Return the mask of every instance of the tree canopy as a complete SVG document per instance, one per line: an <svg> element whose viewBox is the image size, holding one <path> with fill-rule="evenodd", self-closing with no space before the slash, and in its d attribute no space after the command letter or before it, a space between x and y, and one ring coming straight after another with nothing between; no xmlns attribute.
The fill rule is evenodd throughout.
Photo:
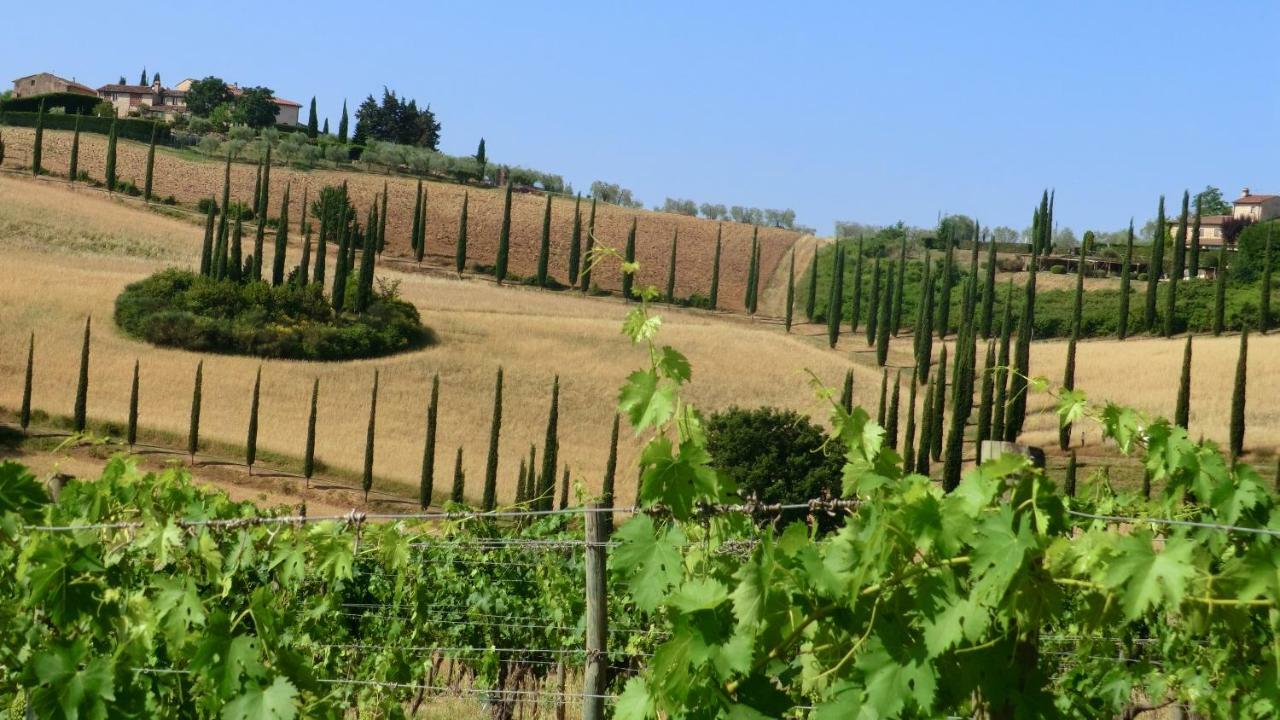
<svg viewBox="0 0 1280 720"><path fill-rule="evenodd" d="M233 96L228 85L222 79L212 76L208 76L200 80L194 81L187 91L185 100L188 110L193 114L200 117L209 117L217 107L232 100Z"/></svg>
<svg viewBox="0 0 1280 720"><path fill-rule="evenodd" d="M243 122L253 128L259 128L270 127L274 125L280 108L274 101L274 95L271 89L264 87L250 87L242 90L235 102L243 118Z"/></svg>
<svg viewBox="0 0 1280 720"><path fill-rule="evenodd" d="M1195 202L1199 204L1202 215L1232 214L1232 205L1223 198L1221 190L1211 185L1207 185L1204 190L1195 195Z"/></svg>
<svg viewBox="0 0 1280 720"><path fill-rule="evenodd" d="M395 92L384 88L381 104L371 94L356 108L356 124L353 142L361 145L372 139L404 145L424 147L434 150L438 147L441 126L429 106L419 110L415 100L402 101Z"/></svg>

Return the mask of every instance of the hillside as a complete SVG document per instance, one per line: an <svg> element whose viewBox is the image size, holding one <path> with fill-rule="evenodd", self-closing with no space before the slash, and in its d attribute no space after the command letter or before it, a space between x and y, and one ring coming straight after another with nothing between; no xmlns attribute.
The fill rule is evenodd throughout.
<svg viewBox="0 0 1280 720"><path fill-rule="evenodd" d="M665 286L672 234L679 232L676 294L681 297L709 291L717 227L723 227L723 246L720 279L720 308L742 310L752 233L750 226L601 204L597 206L596 241L622 250L633 217L637 222L637 259L641 264L640 282ZM286 184L291 186L291 220L298 221L304 191L314 197L320 188L346 181L357 210L362 214L386 182L389 192L387 251L392 256L410 257L410 224L415 202L416 177L324 170L301 171L278 166L271 170L271 215L278 215ZM469 193L468 264L493 264L502 216L503 190L464 186L441 182L428 182L427 256L432 261L452 268L463 193ZM158 198L172 194L183 205L193 206L200 198L221 196L224 164L161 147L157 152L154 187ZM509 270L520 276L532 275L536 270L545 200L541 194L514 194ZM572 230L573 198L553 199L550 266L552 276L564 283L567 279L568 249ZM761 227L762 278L771 277L789 246L800 236L797 232ZM133 180L140 188L145 175L146 145L120 139L117 148L117 174L123 180ZM43 167L64 175L69 164L71 133L47 130L44 135ZM78 167L101 180L105 161L106 137L82 132ZM28 160L35 131L25 128L5 127L3 133L8 150L6 168ZM248 199L253 193L256 165L232 163L232 198ZM621 284L617 271L593 273L593 282L604 289L617 290ZM584 200L582 207L584 234L590 202Z"/></svg>

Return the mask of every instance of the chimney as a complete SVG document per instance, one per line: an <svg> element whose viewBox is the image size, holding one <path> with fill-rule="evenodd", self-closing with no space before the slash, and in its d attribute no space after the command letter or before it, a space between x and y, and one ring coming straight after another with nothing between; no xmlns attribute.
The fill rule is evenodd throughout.
<svg viewBox="0 0 1280 720"><path fill-rule="evenodd" d="M1245 186L1242 190L1241 197L1246 198L1251 195L1250 188Z"/></svg>

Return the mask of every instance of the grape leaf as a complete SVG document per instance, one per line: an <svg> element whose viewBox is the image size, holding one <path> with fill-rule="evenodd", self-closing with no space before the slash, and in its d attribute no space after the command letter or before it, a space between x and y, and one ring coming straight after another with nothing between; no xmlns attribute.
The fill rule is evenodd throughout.
<svg viewBox="0 0 1280 720"><path fill-rule="evenodd" d="M625 523L615 532L614 539L621 544L612 552L612 565L624 574L633 598L639 608L645 611L653 611L660 605L667 592L681 577L683 567L680 548L684 543L683 533L673 526L660 530L655 527L652 518L646 515L638 515Z"/></svg>
<svg viewBox="0 0 1280 720"><path fill-rule="evenodd" d="M203 626L206 616L194 581L189 577L182 579L158 577L153 580L152 585L158 592L153 608L160 621L167 642L177 646L183 645L187 640L189 629L194 626Z"/></svg>
<svg viewBox="0 0 1280 720"><path fill-rule="evenodd" d="M44 505L49 502L49 497L43 485L21 464L7 460L0 463L0 514L11 512L18 513L26 522L33 522L37 520Z"/></svg>
<svg viewBox="0 0 1280 720"><path fill-rule="evenodd" d="M31 692L31 706L37 717L73 720L83 717L93 720L105 719L109 716L108 701L115 701L112 660L108 656L86 660L87 652L85 640L81 639L69 645L55 645L47 651L34 656L28 669L28 678L39 684Z"/></svg>
<svg viewBox="0 0 1280 720"><path fill-rule="evenodd" d="M221 713L222 720L293 720L297 715L296 701L297 692L293 685L283 677L277 676L272 684L265 688L253 688L225 705Z"/></svg>
<svg viewBox="0 0 1280 720"><path fill-rule="evenodd" d="M640 370L632 373L620 392L618 399L618 408L626 414L637 434L648 428L661 426L669 420L674 412L676 401L676 392L674 387L660 383L657 374L651 370Z"/></svg>
<svg viewBox="0 0 1280 720"><path fill-rule="evenodd" d="M715 608L728 598L728 589L720 582L711 578L695 578L687 581L677 589L670 600L670 604L683 612L693 612Z"/></svg>
<svg viewBox="0 0 1280 720"><path fill-rule="evenodd" d="M622 692L617 699L614 716L615 720L650 720L656 716L656 711L653 700L649 693L647 684L640 677L632 677L627 682Z"/></svg>
<svg viewBox="0 0 1280 720"><path fill-rule="evenodd" d="M1166 538L1163 549L1158 553L1153 546L1151 533L1146 530L1139 530L1130 535L1121 537L1115 544L1116 555L1111 561L1104 581L1108 587L1121 590L1121 605L1128 619L1135 619L1164 598L1176 606L1185 595L1188 582L1197 572L1191 559L1196 545L1182 537L1173 536Z"/></svg>

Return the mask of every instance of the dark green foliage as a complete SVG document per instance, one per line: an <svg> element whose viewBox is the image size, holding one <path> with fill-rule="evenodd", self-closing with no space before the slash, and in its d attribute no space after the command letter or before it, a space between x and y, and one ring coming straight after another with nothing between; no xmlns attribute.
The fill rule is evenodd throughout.
<svg viewBox="0 0 1280 720"><path fill-rule="evenodd" d="M1180 379L1173 423L1185 429L1189 427L1189 411L1191 380L1192 356L1192 336L1188 335L1185 342Z"/></svg>
<svg viewBox="0 0 1280 720"><path fill-rule="evenodd" d="M313 139L317 137L319 133L317 109L315 95L310 100L308 123L307 121L307 136Z"/></svg>
<svg viewBox="0 0 1280 720"><path fill-rule="evenodd" d="M126 441L132 451L137 439L140 377L139 361L135 360L132 377L126 435Z"/></svg>
<svg viewBox="0 0 1280 720"><path fill-rule="evenodd" d="M465 475L463 467L463 448L459 446L456 452L450 499L453 504L462 504L465 500Z"/></svg>
<svg viewBox="0 0 1280 720"><path fill-rule="evenodd" d="M901 370L899 370L893 383L888 407L885 420L885 442L887 446L896 449L898 445L901 379Z"/></svg>
<svg viewBox="0 0 1280 720"><path fill-rule="evenodd" d="M154 169L156 142L156 127L154 126L147 154L143 195L144 201L149 203L152 196L154 173Z"/></svg>
<svg viewBox="0 0 1280 720"><path fill-rule="evenodd" d="M416 262L421 263L424 251L422 239L422 233L423 229L421 220L423 187L421 178L419 178L415 196L415 203L411 225L411 247L414 252Z"/></svg>
<svg viewBox="0 0 1280 720"><path fill-rule="evenodd" d="M1154 331L1156 327L1157 291L1158 281L1163 273L1163 255L1165 243L1166 227L1164 205L1164 197L1160 196L1159 203L1148 271L1147 287L1144 312L1143 328L1149 332Z"/></svg>
<svg viewBox="0 0 1280 720"><path fill-rule="evenodd" d="M672 304L675 300L676 263L677 259L678 239L678 229L672 231L673 233L670 248L668 268L665 293L665 301Z"/></svg>
<svg viewBox="0 0 1280 720"><path fill-rule="evenodd" d="M567 277L569 287L575 287L578 281L581 262L582 223L581 210L581 193L576 196L573 216L568 261Z"/></svg>
<svg viewBox="0 0 1280 720"><path fill-rule="evenodd" d="M624 253L624 261L626 265L631 266L635 263L635 258L636 238L637 230L636 219L633 217L627 238ZM622 293L625 300L629 302L633 299L633 292L632 292L634 277L634 273L624 268L621 281Z"/></svg>
<svg viewBox="0 0 1280 720"><path fill-rule="evenodd" d="M253 206L254 216L261 218L262 182L262 176L263 168L261 159L256 166L255 183L253 193Z"/></svg>
<svg viewBox="0 0 1280 720"><path fill-rule="evenodd" d="M945 425L944 421L946 405L947 371L948 364L947 359L948 348L944 343L939 355L938 368L935 377L932 425L930 433L931 444L929 449L931 457L934 461L940 461L942 457Z"/></svg>
<svg viewBox="0 0 1280 720"><path fill-rule="evenodd" d="M567 464L563 467L560 496L558 507L561 511L567 509L569 502L570 474L570 470Z"/></svg>
<svg viewBox="0 0 1280 720"><path fill-rule="evenodd" d="M943 455L943 466L942 487L945 492L950 493L958 487L961 475L962 455L962 448L965 420L958 407L953 407L945 441L945 451Z"/></svg>
<svg viewBox="0 0 1280 720"><path fill-rule="evenodd" d="M615 414L612 426L608 458L602 483L601 500L603 507L613 508L615 500L614 496L617 464L617 449L619 434L620 420L619 415ZM611 535L614 522L614 516L612 512L603 515L602 519L605 523L605 537Z"/></svg>
<svg viewBox="0 0 1280 720"><path fill-rule="evenodd" d="M1077 486L1077 454L1075 450L1072 450L1069 456L1065 474L1064 490L1067 497L1075 497Z"/></svg>
<svg viewBox="0 0 1280 720"><path fill-rule="evenodd" d="M1185 245L1188 219L1188 211L1189 193L1184 191L1180 216L1172 247L1172 265L1167 289L1165 295L1165 310L1163 320L1163 335L1167 338L1172 337L1175 331L1176 307L1177 290L1184 272Z"/></svg>
<svg viewBox="0 0 1280 720"><path fill-rule="evenodd" d="M259 220L260 228L264 223L269 214L270 188L270 178L272 149L272 145L267 144L263 167L261 192L256 211L256 216ZM224 202L226 199L226 195L224 191Z"/></svg>
<svg viewBox="0 0 1280 720"><path fill-rule="evenodd" d="M1119 307L1117 317L1117 336L1121 341L1127 337L1128 331L1131 289L1131 267L1133 259L1134 239L1133 222L1131 218L1127 235L1124 262L1121 273L1121 279L1119 295Z"/></svg>
<svg viewBox="0 0 1280 720"><path fill-rule="evenodd" d="M920 423L920 439L914 463L913 472L926 476L930 475L930 468L931 448L933 444L934 416L934 400L936 393L935 383L938 376L935 372L929 379L924 398Z"/></svg>
<svg viewBox="0 0 1280 720"><path fill-rule="evenodd" d="M883 296L879 303L879 317L877 323L876 348L876 359L879 366L883 367L887 361L892 321L892 309L894 293L894 276L892 263L886 275Z"/></svg>
<svg viewBox="0 0 1280 720"><path fill-rule="evenodd" d="M45 130L73 130L79 117L82 131L110 136L112 125L116 125L116 136L144 143L148 142L153 128L159 126L157 136L160 142L168 142L173 136L167 123L131 118L100 117L87 115L80 116L73 113L63 114L46 113L43 119ZM13 112L0 108L0 125L19 127L35 127L38 117L34 107L31 112Z"/></svg>
<svg viewBox="0 0 1280 720"><path fill-rule="evenodd" d="M1010 378L1009 408L1005 420L1005 441L1012 442L1016 440L1022 429L1026 414L1027 394L1027 384L1030 373L1030 345L1033 335L1036 307L1036 291L1037 259L1033 251L1031 267L1024 289L1024 300L1013 361L1013 372Z"/></svg>
<svg viewBox="0 0 1280 720"><path fill-rule="evenodd" d="M864 269L864 240L860 237L858 241L856 253L857 253L853 281L850 332L856 334L860 322L862 303L862 293ZM837 270L834 276L842 289L844 280L844 258L842 257ZM842 317L842 307L835 307L837 318ZM868 312L868 323L875 316L875 312ZM832 310L833 304L828 301L827 310L829 314ZM838 294L843 302L843 290ZM841 255L845 251L841 250Z"/></svg>
<svg viewBox="0 0 1280 720"><path fill-rule="evenodd" d="M346 144L349 138L348 133L349 123L347 105L345 98L344 100L338 128L338 139L341 144ZM461 453L461 449L459 449L459 457Z"/></svg>
<svg viewBox="0 0 1280 720"><path fill-rule="evenodd" d="M1232 460L1237 459L1243 452L1246 427L1245 422L1248 338L1247 327L1241 334L1231 402L1229 447Z"/></svg>
<svg viewBox="0 0 1280 720"><path fill-rule="evenodd" d="M292 274L292 282L303 284L307 283L310 269L312 242L311 228L304 224L303 229L302 255L299 264L295 270L297 274ZM237 220L237 233L241 225Z"/></svg>
<svg viewBox="0 0 1280 720"><path fill-rule="evenodd" d="M365 313L373 300L374 293L373 284L376 259L376 225L370 224L365 233L357 282L356 303L355 309L357 313Z"/></svg>
<svg viewBox="0 0 1280 720"><path fill-rule="evenodd" d="M315 464L315 435L318 405L319 378L314 378L307 425L307 432L304 451L303 472L308 487L314 472Z"/></svg>
<svg viewBox="0 0 1280 720"><path fill-rule="evenodd" d="M488 455L486 465L482 504L482 510L491 511L496 507L496 489L502 416L502 391L503 369L499 366L496 376Z"/></svg>
<svg viewBox="0 0 1280 720"><path fill-rule="evenodd" d="M116 186L117 180L116 170L117 150L117 120L113 117L108 135L104 174L104 179L108 192L112 192Z"/></svg>
<svg viewBox="0 0 1280 720"><path fill-rule="evenodd" d="M840 399L840 403L847 413L852 412L853 406L853 372L851 368L846 370L843 383Z"/></svg>
<svg viewBox="0 0 1280 720"><path fill-rule="evenodd" d="M72 144L69 163L68 178L71 182L77 182L79 171L80 116L77 113L74 127ZM0 150L0 161L3 161L3 152Z"/></svg>
<svg viewBox="0 0 1280 720"><path fill-rule="evenodd" d="M468 213L469 193L464 192L464 198L460 212L457 237L455 249L455 268L456 272L461 273L464 271L467 257L467 235Z"/></svg>
<svg viewBox="0 0 1280 720"><path fill-rule="evenodd" d="M521 458L519 467L515 503L516 505L521 506L525 505L528 498L528 469L525 459Z"/></svg>
<svg viewBox="0 0 1280 720"><path fill-rule="evenodd" d="M546 287L548 279L548 270L550 247L550 240L552 213L552 195L547 192L546 197L536 270L536 282L539 287Z"/></svg>
<svg viewBox="0 0 1280 720"><path fill-rule="evenodd" d="M1264 256L1264 264L1260 286L1260 299L1258 325L1259 331L1264 335L1268 332L1270 324L1271 304L1272 269L1272 245L1271 232L1272 224L1268 222Z"/></svg>
<svg viewBox="0 0 1280 720"><path fill-rule="evenodd" d="M87 424L87 402L89 387L89 366L90 352L91 318L86 318L81 352L73 419L73 430L78 433L84 432Z"/></svg>
<svg viewBox="0 0 1280 720"><path fill-rule="evenodd" d="M213 270L213 250L214 216L216 206L211 197L206 216L205 228L202 246L199 274L202 276L210 276Z"/></svg>
<svg viewBox="0 0 1280 720"><path fill-rule="evenodd" d="M843 285L845 253L844 248L839 248L833 256L833 281L830 286L830 295L827 306L828 346L834 349L839 339L840 324L843 296Z"/></svg>
<svg viewBox="0 0 1280 720"><path fill-rule="evenodd" d="M46 121L54 119L91 113L102 101L99 97L68 91L35 94L18 97L10 96L0 101L0 112L10 112L26 115L33 115L42 109L46 114ZM5 123L8 124L21 125L21 123ZM51 129L67 129L65 128L55 128L51 125Z"/></svg>
<svg viewBox="0 0 1280 720"><path fill-rule="evenodd" d="M1215 283L1214 308L1213 312L1212 331L1215 336L1221 335L1225 325L1225 298L1229 269L1225 261L1224 250L1219 250L1218 254Z"/></svg>
<svg viewBox="0 0 1280 720"><path fill-rule="evenodd" d="M378 215L377 222L376 250L378 255L381 255L385 248L386 228L388 210L389 188L385 180L381 200L381 207Z"/></svg>
<svg viewBox="0 0 1280 720"><path fill-rule="evenodd" d="M45 112L44 101L42 100L39 107L36 122L32 155L32 174L38 177L41 173L42 167L43 135Z"/></svg>
<svg viewBox="0 0 1280 720"><path fill-rule="evenodd" d="M916 401L918 385L913 378L909 385L907 413L907 417L901 455L904 462L904 471L908 473L914 472L915 458L916 412Z"/></svg>
<svg viewBox="0 0 1280 720"><path fill-rule="evenodd" d="M907 259L907 246L905 235L901 242L896 275L893 279L892 310L890 314L891 332L894 338L898 336L901 326L901 322L904 299Z"/></svg>
<svg viewBox="0 0 1280 720"><path fill-rule="evenodd" d="M198 362L195 372L189 418L189 427L187 449L193 465L194 463L194 456L199 449L199 429L201 413L202 395L202 376L203 360Z"/></svg>
<svg viewBox="0 0 1280 720"><path fill-rule="evenodd" d="M810 265L805 311L806 321L811 323L815 320L817 281L817 274L818 256L816 251Z"/></svg>
<svg viewBox="0 0 1280 720"><path fill-rule="evenodd" d="M507 276L510 239L512 196L512 185L508 181L505 190L503 210L494 268L494 276L500 285Z"/></svg>
<svg viewBox="0 0 1280 720"><path fill-rule="evenodd" d="M1191 233L1190 246L1188 254L1188 278L1194 278L1198 277L1200 266L1200 243L1202 216L1201 199L1199 195L1195 198L1195 207L1194 216Z"/></svg>
<svg viewBox="0 0 1280 720"><path fill-rule="evenodd" d="M979 410L976 431L976 441L980 449L982 441L992 440L993 405L994 399L996 354L994 343L989 341L987 345L981 383Z"/></svg>
<svg viewBox="0 0 1280 720"><path fill-rule="evenodd" d="M983 339L990 339L993 333L994 307L996 292L996 242L993 240L988 243L988 248L985 268L985 281L983 285L983 299L980 317L980 334Z"/></svg>
<svg viewBox="0 0 1280 720"><path fill-rule="evenodd" d="M290 188L287 184L283 197L280 214L275 236L271 283L274 287L283 284L287 247L289 220Z"/></svg>
<svg viewBox="0 0 1280 720"><path fill-rule="evenodd" d="M880 386L879 401L877 407L876 423L884 428L887 408L887 397L888 373L887 368L882 370L882 381Z"/></svg>
<svg viewBox="0 0 1280 720"><path fill-rule="evenodd" d="M784 323L786 332L790 333L793 321L795 286L795 258L793 252L790 256L785 304L785 310Z"/></svg>
<svg viewBox="0 0 1280 720"><path fill-rule="evenodd" d="M713 467L736 484L741 495L765 503L805 502L812 497L840 496L843 459L833 443L829 443L823 430L795 411L766 407L748 410L736 406L711 415L706 422L706 446ZM804 518L807 510L785 512L780 522ZM823 528L834 527L839 521L823 516L819 521Z"/></svg>
<svg viewBox="0 0 1280 720"><path fill-rule="evenodd" d="M423 510L429 508L432 498L434 479L434 468L438 415L439 387L439 376L437 372L433 377L430 397L427 409L424 447L420 478L419 495L419 504Z"/></svg>
<svg viewBox="0 0 1280 720"><path fill-rule="evenodd" d="M559 380L557 375L553 381L552 393L544 439L544 444L541 471L539 475L538 495L535 501L535 509L550 510L555 486L555 474L559 457L558 452L558 414Z"/></svg>
<svg viewBox="0 0 1280 720"><path fill-rule="evenodd" d="M1007 403L1007 390L1009 383L1009 373L1012 318L1012 304L1006 303L1001 329L1001 334L996 364L997 368L994 379L995 393L992 411L992 429L990 439L997 440L1002 440L1005 434ZM1012 290L1012 277L1008 283Z"/></svg>
<svg viewBox="0 0 1280 720"><path fill-rule="evenodd" d="M330 296L330 302L335 313L344 310L350 265L349 250L355 239L354 235L359 232L357 227L347 227L345 213L344 222L339 225L339 242L336 255L333 281ZM261 225L259 225L259 234L261 235Z"/></svg>
<svg viewBox="0 0 1280 720"><path fill-rule="evenodd" d="M1067 390L1073 390L1075 386L1075 375L1077 351L1077 338L1071 337L1068 342L1064 373L1063 387ZM1059 446L1061 450L1069 449L1072 429L1072 424L1059 423Z"/></svg>
<svg viewBox="0 0 1280 720"><path fill-rule="evenodd" d="M261 379L261 366L258 366L252 393L246 442L245 462L251 476L256 459L259 418L260 383Z"/></svg>
<svg viewBox="0 0 1280 720"><path fill-rule="evenodd" d="M243 230L243 219L241 215L237 215L235 225L232 234L230 250L230 259L227 269L227 276L232 280L238 282L242 280L243 270L242 244ZM303 276L305 277L305 258L304 260Z"/></svg>
<svg viewBox="0 0 1280 720"><path fill-rule="evenodd" d="M937 317L937 329L938 337L945 338L950 330L951 304L951 298L955 275L954 260L955 241L953 237L949 234L947 235L941 274L941 284Z"/></svg>
<svg viewBox="0 0 1280 720"><path fill-rule="evenodd" d="M914 337L916 372L915 383L920 384L927 382L930 376L933 336L931 330L933 326L934 291L935 285L933 281L931 261L926 254L921 281L921 299L917 309L917 320L914 326Z"/></svg>
<svg viewBox="0 0 1280 720"><path fill-rule="evenodd" d="M747 286L746 290L747 294L745 306L749 314L755 315L757 308L760 278L760 268L761 248L758 237L758 226L753 226L753 233Z"/></svg>
<svg viewBox="0 0 1280 720"><path fill-rule="evenodd" d="M868 346L872 346L876 339L880 314L881 290L881 262L878 255L873 263L872 279L869 297L870 301L866 331L866 341Z"/></svg>
<svg viewBox="0 0 1280 720"><path fill-rule="evenodd" d="M20 425L25 433L30 424L31 415L34 363L34 333L31 332L24 378L23 392L19 416Z"/></svg>
<svg viewBox="0 0 1280 720"><path fill-rule="evenodd" d="M376 415L379 379L379 371L375 370L371 394L371 400L366 439L361 485L364 495L364 499L367 504L370 491L372 487L375 450Z"/></svg>
<svg viewBox="0 0 1280 720"><path fill-rule="evenodd" d="M188 271L169 269L127 286L116 301L115 320L125 333L157 345L179 347L194 351L256 355L263 357L320 360L331 360L378 356L424 346L432 341L431 333L422 325L416 307L390 293L377 293L364 314L338 313L326 302L321 286L289 284L274 288L264 283L245 284L202 277Z"/></svg>
<svg viewBox="0 0 1280 720"><path fill-rule="evenodd" d="M580 289L584 292L589 292L591 288L591 273L596 260L594 249L595 242L596 199L593 195L590 208L583 260L583 265L580 275ZM713 281L717 278L713 275ZM715 298L713 294L713 306ZM713 291L715 283L713 282Z"/></svg>

